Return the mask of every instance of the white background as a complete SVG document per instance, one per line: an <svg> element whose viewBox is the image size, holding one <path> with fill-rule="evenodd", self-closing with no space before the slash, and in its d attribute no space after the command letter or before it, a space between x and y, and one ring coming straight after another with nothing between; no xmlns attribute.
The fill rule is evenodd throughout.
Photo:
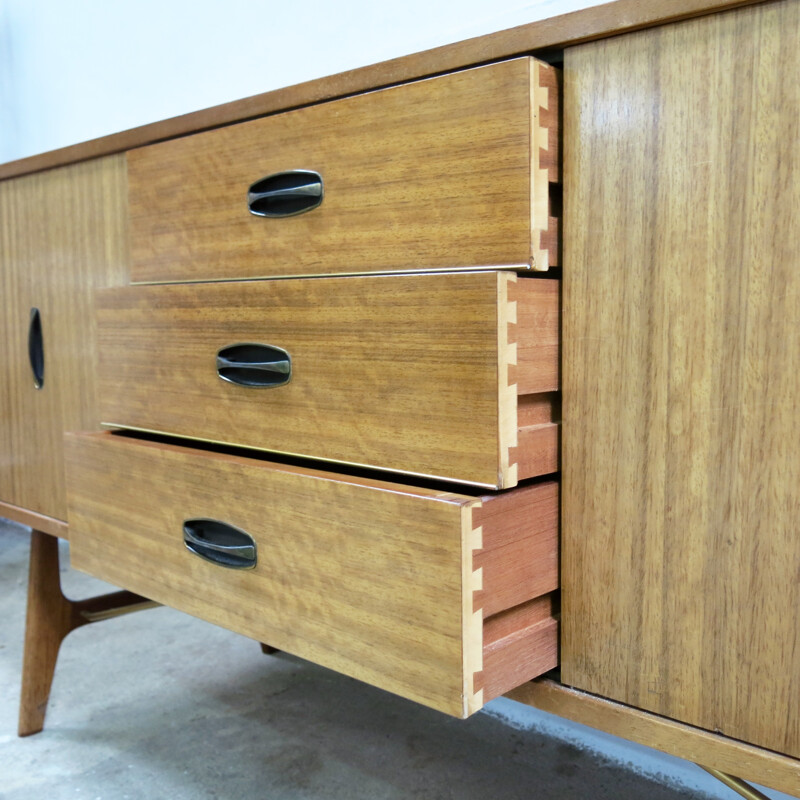
<svg viewBox="0 0 800 800"><path fill-rule="evenodd" d="M540 0L526 3L515 0L409 0L385 5L377 0L265 0L132 0L0 0L0 163L255 94L596 4L593 0Z"/></svg>

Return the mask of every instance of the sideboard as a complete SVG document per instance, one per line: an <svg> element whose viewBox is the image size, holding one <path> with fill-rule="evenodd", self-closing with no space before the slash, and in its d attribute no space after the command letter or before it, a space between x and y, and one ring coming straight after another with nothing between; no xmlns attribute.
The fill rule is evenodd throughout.
<svg viewBox="0 0 800 800"><path fill-rule="evenodd" d="M795 439L800 417L800 2L620 1L247 99L0 166L0 260L4 303L0 397L0 513L33 528L19 734L41 731L60 641L77 626L161 602L326 666L455 716L466 717L500 694L697 762L747 797L747 780L800 795L800 450ZM60 593L56 537L69 538L74 565L122 587L114 594L73 603Z"/></svg>

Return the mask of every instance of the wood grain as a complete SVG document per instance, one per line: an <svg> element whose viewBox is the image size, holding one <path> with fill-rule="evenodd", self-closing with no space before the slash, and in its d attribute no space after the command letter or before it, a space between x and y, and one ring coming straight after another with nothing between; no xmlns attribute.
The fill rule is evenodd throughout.
<svg viewBox="0 0 800 800"><path fill-rule="evenodd" d="M498 329L513 330L516 352L543 349L542 359L526 359L514 375L526 392L549 392L557 383L557 296L549 279L532 280L510 311L505 287L516 282L515 274L488 272L129 287L98 292L102 421L108 424L493 486L511 487L519 479L556 468L556 432L530 440L524 454L514 451L524 470L501 469L497 455L517 445L516 384L508 386L507 349L498 350ZM214 366L218 349L239 342L260 342L285 348L292 356L292 382L269 390L244 388L220 380ZM511 404L499 421L499 393ZM518 314L522 324L505 325L511 312ZM497 386L500 372L506 385Z"/></svg>
<svg viewBox="0 0 800 800"><path fill-rule="evenodd" d="M26 623L18 724L18 736L25 736L37 733L43 729L46 711L59 650L62 640L72 629L72 609L62 594L60 587L58 539L35 529L31 533L31 542L26 609Z"/></svg>
<svg viewBox="0 0 800 800"><path fill-rule="evenodd" d="M560 264L560 229L551 205L551 184L559 184L561 163L560 152L561 137L560 124L560 75L558 70L536 59L529 59L530 76L531 128L530 134L531 202L530 216L532 243L531 266L540 271L546 271L550 265Z"/></svg>
<svg viewBox="0 0 800 800"><path fill-rule="evenodd" d="M481 547L473 552L473 568L482 572L482 588L474 593L473 608L481 609L484 619L517 605L555 590L559 587L558 484L554 481L545 481L494 496L485 496L481 507L473 510L473 525L481 529Z"/></svg>
<svg viewBox="0 0 800 800"><path fill-rule="evenodd" d="M3 455L0 464L0 498L7 503L53 518L66 518L62 450L62 431L92 429L99 427L95 389L96 356L92 296L94 287L124 283L127 279L126 186L124 157L110 158L0 183L0 263L3 275L4 318L2 323L6 352L0 371L0 443ZM40 308L44 336L45 378L43 389L35 390L26 345L31 307Z"/></svg>
<svg viewBox="0 0 800 800"><path fill-rule="evenodd" d="M28 736L43 730L50 690L61 642L73 630L84 625L135 611L153 607L153 602L129 592L121 591L77 601L68 600L61 591L58 543L56 538L34 528L31 533L31 546L28 583L26 625L18 726L18 736Z"/></svg>
<svg viewBox="0 0 800 800"><path fill-rule="evenodd" d="M548 269L548 258L537 232L535 259L531 232L548 228L548 169L538 167L550 139L557 141L557 127L549 136L537 133L538 110L555 104L553 81L533 93L532 82L554 69L523 58L310 107L131 151L128 155L133 282L190 281L507 265ZM316 210L288 218L267 219L249 214L246 201L248 188L256 179L288 169L316 170L324 177L324 200ZM544 122L557 125L546 113Z"/></svg>
<svg viewBox="0 0 800 800"><path fill-rule="evenodd" d="M496 615L484 622L483 671L476 676L476 686L482 691L484 703L534 678L558 666L558 620L554 614L553 599L550 595L545 595Z"/></svg>
<svg viewBox="0 0 800 800"><path fill-rule="evenodd" d="M68 539L68 526L65 521L42 515L8 503L0 502L0 517L25 525L46 534L56 537Z"/></svg>
<svg viewBox="0 0 800 800"><path fill-rule="evenodd" d="M239 121L425 77L536 51L552 51L582 41L589 41L696 16L753 4L764 0L648 0L619 0L613 2L463 41L249 97L26 158L0 165L0 179L11 177L110 154Z"/></svg>
<svg viewBox="0 0 800 800"><path fill-rule="evenodd" d="M518 395L534 395L549 391L557 391L560 387L559 363L560 359L560 281L547 278L521 278L509 284L508 299L515 304L515 315L509 337L515 344L515 361L509 368L509 382L516 385Z"/></svg>
<svg viewBox="0 0 800 800"><path fill-rule="evenodd" d="M560 428L558 423L544 423L537 425L519 427L517 437L517 445L509 449L509 460L515 464L518 476L527 476L548 475L557 471L559 467L559 438Z"/></svg>
<svg viewBox="0 0 800 800"><path fill-rule="evenodd" d="M486 518L506 533L488 537L492 541L508 534L509 517L520 517L509 496L483 498L356 478L104 434L67 435L67 448L72 559L75 566L155 600L448 713L461 717L481 707L472 687L475 672L482 668L482 615L472 610L473 590L481 578L470 557L480 535L473 530L473 509L487 506ZM182 521L193 517L219 519L248 532L257 541L258 562L254 570L226 570L195 557L183 546ZM542 489L526 489L517 495L526 519L540 506L551 520L556 516L555 494L544 484ZM544 560L541 567L555 573L554 563Z"/></svg>
<svg viewBox="0 0 800 800"><path fill-rule="evenodd" d="M569 49L565 64L565 201L563 477L563 681L568 684L790 755L800 756L800 600L798 520L800 516L800 404L800 270L800 83L800 2L789 0Z"/></svg>
<svg viewBox="0 0 800 800"><path fill-rule="evenodd" d="M470 662L465 664L465 670L472 670L473 711L505 691L558 666L558 623L555 617L554 594L559 584L558 551L558 484L554 481L544 481L508 492L481 497L481 504L470 509L470 524L465 535L471 551L465 555L465 564L471 565L465 575L465 583L471 591L471 598L467 596L464 614L472 623L475 638L480 637ZM465 632L465 649L471 644Z"/></svg>
<svg viewBox="0 0 800 800"><path fill-rule="evenodd" d="M551 680L541 679L523 685L507 694L510 698L553 714L665 752L698 764L796 796L800 796L800 761L792 758L634 708L561 685Z"/></svg>
<svg viewBox="0 0 800 800"><path fill-rule="evenodd" d="M520 396L518 400L518 424L522 427L534 426L553 422L560 414L560 398L554 393L542 394Z"/></svg>

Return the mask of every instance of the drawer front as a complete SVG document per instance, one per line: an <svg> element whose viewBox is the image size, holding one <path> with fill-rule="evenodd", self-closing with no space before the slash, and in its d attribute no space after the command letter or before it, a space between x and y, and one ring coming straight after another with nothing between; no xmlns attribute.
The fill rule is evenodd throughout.
<svg viewBox="0 0 800 800"><path fill-rule="evenodd" d="M137 593L453 715L466 716L494 696L555 666L557 634L550 593L557 587L557 485L546 482L498 496L475 497L347 477L238 457L142 441L107 433L68 435L66 448L72 557L75 566ZM230 569L204 559L186 549L183 530L185 519L219 520L253 537L257 562L252 569ZM507 548L528 541L528 558L539 566L532 580L484 621L486 599L514 579Z"/></svg>
<svg viewBox="0 0 800 800"><path fill-rule="evenodd" d="M551 393L558 388L558 283L550 279L518 279L514 273L489 272L355 277L129 287L98 292L99 351L101 419L111 425L497 487L510 487L523 478L556 471L557 427L551 419ZM239 343L263 344L285 353L285 371L261 374L271 388L246 387L220 378L217 353ZM535 405L539 416L527 417Z"/></svg>
<svg viewBox="0 0 800 800"><path fill-rule="evenodd" d="M555 70L532 59L523 58L305 108L141 148L128 153L133 282L155 282L506 265L546 269L555 259L555 226L549 219L548 184L557 178L557 96ZM248 211L248 188L262 178L290 170L316 171L322 177L323 201L314 210L283 218L263 218Z"/></svg>

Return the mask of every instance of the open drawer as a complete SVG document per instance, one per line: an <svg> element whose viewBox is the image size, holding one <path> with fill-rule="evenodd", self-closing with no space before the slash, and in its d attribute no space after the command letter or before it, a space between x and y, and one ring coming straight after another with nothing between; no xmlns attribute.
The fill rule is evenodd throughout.
<svg viewBox="0 0 800 800"><path fill-rule="evenodd" d="M142 147L128 152L132 277L133 282L174 282L491 266L544 270L558 261L557 220L550 215L549 183L558 181L558 109L557 70L535 59L523 57L302 108Z"/></svg>
<svg viewBox="0 0 800 800"><path fill-rule="evenodd" d="M499 488L512 488L519 480L556 472L558 427L552 406L559 379L559 281L547 278L518 278L514 272L492 271L121 287L97 292L100 418L107 425Z"/></svg>
<svg viewBox="0 0 800 800"><path fill-rule="evenodd" d="M553 606L558 582L558 485L548 480L498 495L472 496L324 472L105 433L67 435L66 443L70 536L74 566L147 597L460 718L471 714L489 700L557 665L557 623Z"/></svg>

